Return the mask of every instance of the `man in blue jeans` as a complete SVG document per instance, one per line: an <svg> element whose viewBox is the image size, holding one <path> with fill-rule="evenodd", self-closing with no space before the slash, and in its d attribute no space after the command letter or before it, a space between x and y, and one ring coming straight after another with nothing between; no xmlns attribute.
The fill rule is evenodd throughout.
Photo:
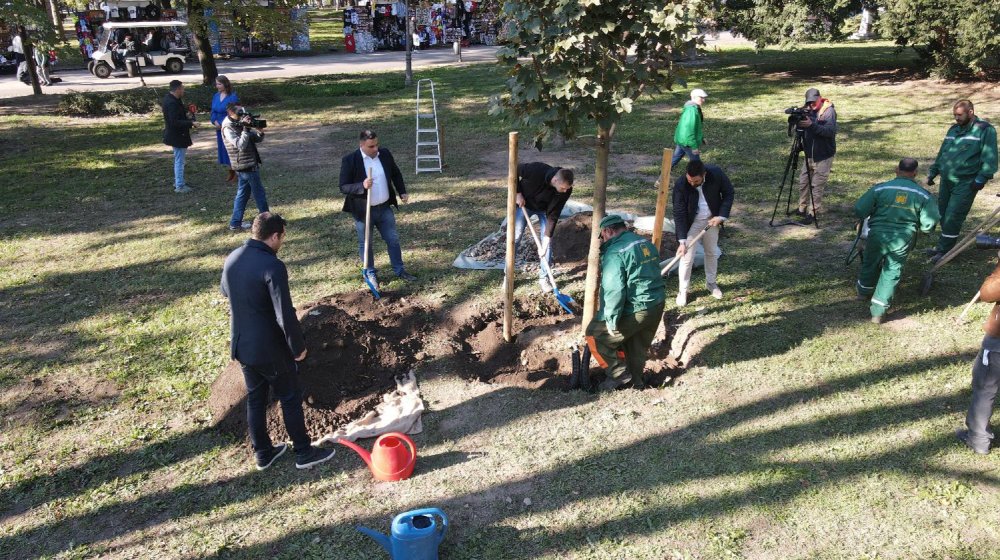
<svg viewBox="0 0 1000 560"><path fill-rule="evenodd" d="M345 196L343 211L351 214L354 219L359 245L359 253L365 273L376 290L380 289L373 257L373 249L370 243L367 258L364 254L365 220L368 190L371 190L371 222L386 243L391 265L397 277L405 281L413 281L417 278L405 270L393 207L398 207L396 195L405 203L409 200L401 172L389 150L380 147L377 134L370 130L362 130L359 136L359 149L343 156L340 173L340 190Z"/></svg>
<svg viewBox="0 0 1000 560"><path fill-rule="evenodd" d="M292 441L298 469L307 469L332 459L334 450L312 447L305 425L302 403L302 392L297 383L298 364L306 358L307 352L300 325L289 292L287 268L276 255L285 237L285 221L280 215L263 212L257 216L252 227L252 237L227 257L221 279L221 292L229 300L231 316L231 358L240 361L248 394L247 413L249 432L258 471L266 469L288 450L287 443L273 445L267 429L266 416L269 387L280 401L284 425Z"/></svg>
<svg viewBox="0 0 1000 560"><path fill-rule="evenodd" d="M555 234L555 228L565 204L572 194L574 175L572 170L559 167L554 167L541 162L519 164L516 200L517 207L526 209L529 216L536 216L539 221L538 231L541 247L539 251L540 264L538 274L540 288L543 293L549 293L553 290L545 270L541 265L542 261L551 268L552 240ZM517 210L515 222L515 238L519 241L526 227L526 220L523 212Z"/></svg>
<svg viewBox="0 0 1000 560"><path fill-rule="evenodd" d="M190 130L197 126L193 115L184 106L181 99L184 93L184 85L178 80L172 80L169 84L169 92L165 95L162 106L165 123L165 127L163 140L165 144L173 147L174 163L174 191L178 193L185 193L191 191L191 185L187 184L184 178L186 150L193 143L191 137Z"/></svg>
<svg viewBox="0 0 1000 560"><path fill-rule="evenodd" d="M248 200L252 192L259 214L269 211L265 190L260 177L261 159L256 145L264 139L264 132L259 128L252 128L252 117L238 103L230 103L227 107L228 116L223 121L221 131L232 169L237 173L238 181L232 216L229 225L230 231L242 231L250 228L250 222L244 222L243 218Z"/></svg>

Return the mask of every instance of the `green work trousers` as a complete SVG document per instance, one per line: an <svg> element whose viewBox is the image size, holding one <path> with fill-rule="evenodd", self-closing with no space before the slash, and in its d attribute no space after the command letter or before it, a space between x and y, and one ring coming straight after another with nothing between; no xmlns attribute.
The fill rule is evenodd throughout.
<svg viewBox="0 0 1000 560"><path fill-rule="evenodd" d="M961 228L974 201L977 191L972 189L973 178L963 179L958 181L954 181L945 177L941 177L938 198L939 211L942 218L940 223L941 231L937 246L937 251L944 254L956 245Z"/></svg>
<svg viewBox="0 0 1000 560"><path fill-rule="evenodd" d="M649 349L662 318L665 302L660 302L652 307L638 311L634 314L622 316L618 322L619 333L613 335L607 329L606 323L600 319L591 321L587 329L587 335L593 337L598 354L608 365L606 371L607 380L617 385L625 384L631 380L636 388L644 387L643 374ZM617 350L623 350L625 355L624 360L618 357Z"/></svg>
<svg viewBox="0 0 1000 560"><path fill-rule="evenodd" d="M862 296L870 296L870 312L873 317L884 315L889 307L901 276L904 264L911 249L915 235L904 232L877 232L873 229L869 234L862 257L861 269L857 283L857 293Z"/></svg>

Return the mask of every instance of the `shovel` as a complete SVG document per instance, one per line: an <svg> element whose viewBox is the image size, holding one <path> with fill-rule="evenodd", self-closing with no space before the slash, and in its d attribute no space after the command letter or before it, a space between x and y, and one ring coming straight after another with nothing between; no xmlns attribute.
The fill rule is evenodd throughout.
<svg viewBox="0 0 1000 560"><path fill-rule="evenodd" d="M365 222L365 226L364 249L362 275L365 283L376 301L380 299L380 293L374 285L368 273L369 269L369 255L371 227L370 223L371 211L371 201L372 189L368 187L367 192ZM368 179L372 179L372 168L368 169Z"/></svg>
<svg viewBox="0 0 1000 560"><path fill-rule="evenodd" d="M542 269L547 275L552 286L553 292L558 302L566 313L573 315L573 311L567 306L575 302L569 295L560 293L557 286L550 268L545 260L544 256L540 255L540 259L539 264ZM538 236L533 227L526 209L522 205L521 209L526 221L526 225L539 252L541 252L541 243Z"/></svg>
<svg viewBox="0 0 1000 560"><path fill-rule="evenodd" d="M663 267L661 270L661 276L667 276L670 270L684 255L677 255L668 262L664 261L660 263ZM714 226L708 225L692 239L686 242L686 246L692 250L694 250L694 246L707 231L709 229ZM666 266L663 266L664 262L667 262Z"/></svg>

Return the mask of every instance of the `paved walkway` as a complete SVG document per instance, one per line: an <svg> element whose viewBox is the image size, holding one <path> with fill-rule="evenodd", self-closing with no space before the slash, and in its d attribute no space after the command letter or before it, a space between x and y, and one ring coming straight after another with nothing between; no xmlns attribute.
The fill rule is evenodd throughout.
<svg viewBox="0 0 1000 560"><path fill-rule="evenodd" d="M402 70L405 66L405 51L383 51L365 55L342 52L310 56L303 56L217 60L218 71L238 83L260 79L296 77L300 76ZM111 91L140 87L139 78L128 78L123 72L104 80L97 78L85 70L64 70L56 73L64 81L50 87L43 87L44 93L63 93L69 91ZM189 85L201 82L200 66L194 62L187 65L181 74L168 74L156 68L144 76L147 85L164 86L177 77ZM459 64L451 48L436 48L431 50L415 51L413 55L413 65L415 69L426 67ZM0 99L30 95L32 89L18 81L11 75L0 76ZM463 49L463 63L491 62L495 60L496 47L475 46ZM711 50L718 46L751 46L750 42L724 32L716 36L706 36L706 48Z"/></svg>
<svg viewBox="0 0 1000 560"><path fill-rule="evenodd" d="M260 79L295 77L311 75L338 74L397 70L402 72L405 67L405 51L383 51L365 55L341 52L311 56L303 56L217 60L218 71L228 76L236 83ZM103 80L94 76L85 70L64 70L56 73L63 81L50 87L43 86L43 93L63 93L69 91L109 91L140 87L139 78L129 78L123 73ZM164 86L174 79L180 79L187 84L195 84L201 81L200 67L196 61L187 65L181 74L168 74L156 69L144 75L147 85ZM413 68L459 64L451 49L438 48L413 52ZM0 99L31 95L31 88L16 80L13 75L5 75L0 82ZM496 47L475 46L463 49L463 64L495 61Z"/></svg>

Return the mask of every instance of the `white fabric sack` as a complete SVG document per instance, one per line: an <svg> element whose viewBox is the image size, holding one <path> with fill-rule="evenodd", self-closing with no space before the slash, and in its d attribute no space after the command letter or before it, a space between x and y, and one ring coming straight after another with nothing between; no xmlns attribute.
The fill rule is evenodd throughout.
<svg viewBox="0 0 1000 560"><path fill-rule="evenodd" d="M396 380L397 386L395 390L383 396L383 402L363 417L339 428L334 432L326 435L314 442L315 447L327 442L334 443L342 438L348 441L374 437L391 432L400 432L406 434L416 434L422 432L422 414L424 406L414 372L411 370L405 377Z"/></svg>

